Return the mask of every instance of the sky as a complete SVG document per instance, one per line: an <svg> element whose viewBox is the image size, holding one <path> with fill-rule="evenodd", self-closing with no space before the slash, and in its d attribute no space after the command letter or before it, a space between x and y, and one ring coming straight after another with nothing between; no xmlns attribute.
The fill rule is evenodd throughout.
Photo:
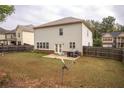
<svg viewBox="0 0 124 93"><path fill-rule="evenodd" d="M14 29L15 29L17 25L29 25L31 24L35 26L40 25L47 22L52 21L66 17L74 17L83 19L87 20L86 19L98 21L102 21L102 18L109 16L112 16L116 18L116 23L118 23L124 25L124 6L122 5L108 5L104 6L100 5L101 6L87 5L69 5L71 6L63 5L64 6L56 5L51 5L47 6L47 5L42 6L34 5L17 5L16 4L14 13L6 18L6 21L0 23L0 27L2 27L9 30Z"/></svg>

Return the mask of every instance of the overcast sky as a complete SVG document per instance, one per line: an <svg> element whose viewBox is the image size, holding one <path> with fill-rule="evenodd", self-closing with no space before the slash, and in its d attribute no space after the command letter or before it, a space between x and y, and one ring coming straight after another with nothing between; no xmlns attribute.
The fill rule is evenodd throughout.
<svg viewBox="0 0 124 93"><path fill-rule="evenodd" d="M15 6L15 13L14 13L10 16L8 16L6 21L1 23L0 22L0 27L2 27L6 29L15 29L18 24L23 25L30 25L28 24L38 25L51 21L65 17L73 17L85 19L91 19L99 21L101 21L103 17L112 16L116 18L116 22L122 24L123 26L124 22L124 6L100 6L88 6L90 5L84 6L80 5L80 6L49 6L39 6L23 5L19 5Z"/></svg>

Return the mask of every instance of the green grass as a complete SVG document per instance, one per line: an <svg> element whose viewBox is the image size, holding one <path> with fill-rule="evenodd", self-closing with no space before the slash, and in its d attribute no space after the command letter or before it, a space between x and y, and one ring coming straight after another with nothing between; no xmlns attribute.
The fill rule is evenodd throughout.
<svg viewBox="0 0 124 93"><path fill-rule="evenodd" d="M71 66L68 71L65 71L64 78L64 82L63 86L66 87L124 87L124 64L118 61L113 60L109 59L98 58L88 57L80 57L77 61L76 59L76 63ZM19 53L11 53L7 54L4 56L0 56L0 70L3 70L9 74L13 81L15 80L16 81L17 80L21 82L25 80L32 80L30 81L37 80L44 80L44 82L54 81L55 82L59 85L61 80L61 69L62 65L60 61L61 60L41 57L46 54L37 53L21 52ZM41 82L38 86L32 86L35 87L42 87L43 82L42 84ZM70 61L66 61L66 64L68 65L72 62ZM49 87L49 85L45 85L45 83L43 87ZM15 86L13 87L21 87L19 86L13 85ZM23 86L25 87L29 87L28 84L27 86ZM56 86L51 86L54 87Z"/></svg>

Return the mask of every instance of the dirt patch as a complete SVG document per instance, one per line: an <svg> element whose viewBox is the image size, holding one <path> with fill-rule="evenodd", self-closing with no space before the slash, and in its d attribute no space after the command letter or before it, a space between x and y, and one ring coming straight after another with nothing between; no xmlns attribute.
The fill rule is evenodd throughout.
<svg viewBox="0 0 124 93"><path fill-rule="evenodd" d="M63 86L58 82L53 81L55 80L51 80L39 79L29 80L31 79L27 78L24 80L12 80L8 85L8 87L23 88L42 88L40 87L45 88L45 87L50 88L55 88L66 87L68 86Z"/></svg>
<svg viewBox="0 0 124 93"><path fill-rule="evenodd" d="M1 70L0 71L0 87L6 87L10 81L11 80L9 76L5 71Z"/></svg>

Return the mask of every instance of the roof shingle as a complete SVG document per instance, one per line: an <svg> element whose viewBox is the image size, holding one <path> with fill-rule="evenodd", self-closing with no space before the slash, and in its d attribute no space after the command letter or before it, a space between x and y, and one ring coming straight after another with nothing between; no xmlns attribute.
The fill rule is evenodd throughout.
<svg viewBox="0 0 124 93"><path fill-rule="evenodd" d="M67 24L74 23L79 23L83 22L83 20L76 18L71 17L68 17L64 18L54 21L43 24L35 27L33 28L41 28L46 27L55 26Z"/></svg>

